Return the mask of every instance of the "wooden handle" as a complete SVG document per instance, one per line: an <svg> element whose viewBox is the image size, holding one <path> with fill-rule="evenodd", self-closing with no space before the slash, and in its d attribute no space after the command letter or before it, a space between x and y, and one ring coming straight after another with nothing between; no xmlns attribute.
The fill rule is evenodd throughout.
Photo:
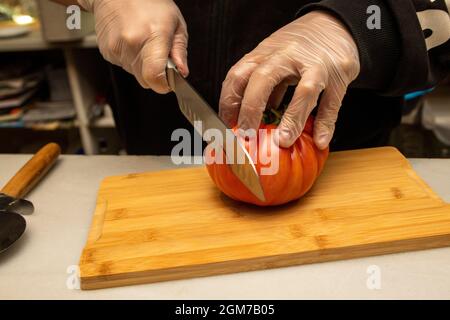
<svg viewBox="0 0 450 320"><path fill-rule="evenodd" d="M15 198L23 198L39 181L48 171L56 161L61 151L59 145L51 143L45 146L34 155L16 174L6 185L1 191L3 193Z"/></svg>

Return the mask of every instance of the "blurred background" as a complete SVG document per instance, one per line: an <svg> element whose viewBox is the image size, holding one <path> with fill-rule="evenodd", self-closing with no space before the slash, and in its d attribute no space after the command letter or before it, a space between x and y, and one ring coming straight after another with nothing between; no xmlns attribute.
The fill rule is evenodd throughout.
<svg viewBox="0 0 450 320"><path fill-rule="evenodd" d="M108 66L99 53L94 32L93 17L85 12L81 14L81 30L71 30L60 27L66 23L67 15L65 8L45 0L0 0L0 153L32 153L45 143L52 141L59 143L66 154L126 154L115 125L113 114L106 98L114 91ZM390 138L390 145L397 147L406 157L450 158L450 81L448 80L432 90L412 93L404 97L405 106L401 125L395 129Z"/></svg>

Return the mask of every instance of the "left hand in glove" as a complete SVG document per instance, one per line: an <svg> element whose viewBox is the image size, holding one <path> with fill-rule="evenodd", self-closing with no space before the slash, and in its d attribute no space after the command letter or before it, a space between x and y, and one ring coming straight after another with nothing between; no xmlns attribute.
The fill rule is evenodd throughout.
<svg viewBox="0 0 450 320"><path fill-rule="evenodd" d="M280 29L264 40L251 52L243 57L236 65L231 68L223 84L220 102L220 115L228 126L233 127L237 123L239 128L257 130L266 106L276 108L281 101L289 85L297 85L294 95L280 123L280 147L290 147L301 134L309 115L318 103L319 95L323 92L318 108L318 112L315 120L314 141L319 149L325 149L329 144L333 135L339 109L348 86L358 75L360 71L359 53L353 38L343 23L331 14L321 11L313 11Z"/></svg>

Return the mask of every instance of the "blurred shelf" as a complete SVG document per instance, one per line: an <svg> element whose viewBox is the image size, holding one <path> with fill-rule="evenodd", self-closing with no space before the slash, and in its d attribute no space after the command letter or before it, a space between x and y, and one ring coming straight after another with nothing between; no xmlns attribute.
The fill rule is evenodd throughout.
<svg viewBox="0 0 450 320"><path fill-rule="evenodd" d="M38 1L40 8L40 19L46 22L41 28L39 20L31 26L30 32L24 35L10 38L0 38L0 59L12 53L28 52L32 53L50 51L61 51L63 55L71 94L76 114L76 120L66 123L47 123L40 126L35 126L31 129L21 130L28 132L38 131L40 133L47 131L78 131L84 153L89 154L103 153L106 145L114 145L114 141L119 139L115 133L115 124L111 113L105 113L102 117L95 119L90 119L91 108L95 102L99 92L104 92L106 86L108 74L106 64L102 65L103 60L97 49L97 39L94 32L83 37L89 30L94 30L94 22L93 17L86 16L83 20L82 30L73 30L73 32L58 29L66 26L66 8L46 0ZM55 42L46 40L42 30L52 31L48 35L55 39L81 37L81 40ZM0 29L11 27L2 22ZM113 140L107 142L105 137ZM96 49L94 50L82 50L84 49Z"/></svg>
<svg viewBox="0 0 450 320"><path fill-rule="evenodd" d="M113 118L108 116L104 116L102 117L97 119L93 121L92 120L91 127L98 128L115 128L115 123Z"/></svg>
<svg viewBox="0 0 450 320"><path fill-rule="evenodd" d="M15 38L4 38L0 39L0 53L15 52L31 52L36 51L59 50L63 52L68 75L70 88L75 108L77 115L77 119L73 126L78 129L80 135L83 148L86 154L96 154L100 152L101 142L95 134L94 129L114 128L113 123L108 119L104 119L98 120L94 123L90 123L88 116L90 106L94 103L100 76L97 72L92 72L97 65L97 59L92 51L78 50L88 48L97 49L96 35L94 33L84 37L82 40L67 42L49 42L44 39L40 28L36 25L28 35Z"/></svg>
<svg viewBox="0 0 450 320"><path fill-rule="evenodd" d="M78 41L68 42L51 43L46 41L43 37L40 28L35 28L27 35L15 38L8 38L0 39L0 52L28 51L49 50L57 49L61 49L69 47L82 48L97 48L96 34L87 35L84 39Z"/></svg>

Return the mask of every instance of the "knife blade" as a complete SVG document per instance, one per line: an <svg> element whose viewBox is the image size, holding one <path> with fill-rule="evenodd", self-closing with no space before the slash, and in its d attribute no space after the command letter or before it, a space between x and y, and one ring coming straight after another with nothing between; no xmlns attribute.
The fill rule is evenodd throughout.
<svg viewBox="0 0 450 320"><path fill-rule="evenodd" d="M215 129L220 131L224 139L234 139L231 143L228 141L222 145L227 157L233 157L228 159L227 163L234 174L259 200L265 201L265 197L256 168L248 152L231 130L223 122L212 108L190 84L189 82L180 75L174 63L169 59L166 71L169 85L176 94L180 110L197 131L199 131L198 127L194 125L194 121L201 121L204 130ZM227 146L233 146L234 150L228 150L232 152L227 152ZM239 154L244 157L244 161L238 158ZM203 132L198 133L203 137Z"/></svg>

